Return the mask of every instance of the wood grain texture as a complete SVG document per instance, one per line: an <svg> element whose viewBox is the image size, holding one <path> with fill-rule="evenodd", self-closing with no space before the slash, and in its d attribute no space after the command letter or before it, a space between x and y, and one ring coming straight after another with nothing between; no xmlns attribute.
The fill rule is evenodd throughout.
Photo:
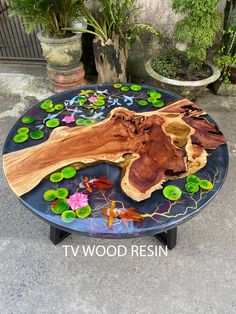
<svg viewBox="0 0 236 314"><path fill-rule="evenodd" d="M204 118L202 109L188 100L180 100L160 110L142 113L133 112L125 108L115 108L105 120L90 127L60 127L54 130L47 141L39 145L4 155L3 160L4 169L8 182L15 193L20 196L30 191L35 187L48 175L70 164L80 163L87 165L102 161L114 163L122 167L123 171L121 186L124 192L134 200L140 201L150 197L152 192L161 188L163 183L167 180L186 176L195 172L204 167L207 161L207 153L205 148L214 149L225 142L223 135L216 126L210 123Z"/></svg>
<svg viewBox="0 0 236 314"><path fill-rule="evenodd" d="M119 36L115 35L114 36L113 40L109 39L104 45L98 37L93 40L93 45L94 55L96 67L98 74L98 84L102 83L113 82L115 83L120 82L124 83L127 82L126 71L127 66L128 51L127 47L120 47L120 43Z"/></svg>

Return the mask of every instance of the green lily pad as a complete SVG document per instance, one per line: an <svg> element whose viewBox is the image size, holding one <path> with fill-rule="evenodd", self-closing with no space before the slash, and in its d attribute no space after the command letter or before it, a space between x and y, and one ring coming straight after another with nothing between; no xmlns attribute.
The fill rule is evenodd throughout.
<svg viewBox="0 0 236 314"><path fill-rule="evenodd" d="M90 119L86 120L85 119L84 123L86 126L90 126L94 124L94 121Z"/></svg>
<svg viewBox="0 0 236 314"><path fill-rule="evenodd" d="M61 199L53 203L51 207L52 211L56 214L61 214L69 209L69 205L67 201L67 199Z"/></svg>
<svg viewBox="0 0 236 314"><path fill-rule="evenodd" d="M122 87L122 84L116 83L118 84L114 84L113 86L118 89Z"/></svg>
<svg viewBox="0 0 236 314"><path fill-rule="evenodd" d="M104 94L100 94L96 97L99 99L103 100L107 98L108 97Z"/></svg>
<svg viewBox="0 0 236 314"><path fill-rule="evenodd" d="M199 185L201 181L200 178L196 177L198 176L193 175L189 175L186 180L188 184L189 183L194 183L198 185Z"/></svg>
<svg viewBox="0 0 236 314"><path fill-rule="evenodd" d="M140 106L144 106L148 105L148 102L145 100L142 100L138 101L138 103Z"/></svg>
<svg viewBox="0 0 236 314"><path fill-rule="evenodd" d="M179 200L182 195L182 191L176 186L172 185L168 185L170 186L166 186L163 190L163 193L166 198L170 200L175 201Z"/></svg>
<svg viewBox="0 0 236 314"><path fill-rule="evenodd" d="M194 193L199 191L199 186L197 184L190 182L186 184L185 187L186 190L191 193Z"/></svg>
<svg viewBox="0 0 236 314"><path fill-rule="evenodd" d="M55 107L50 107L52 108L49 108L45 110L47 113L51 113L55 112L56 108L55 110Z"/></svg>
<svg viewBox="0 0 236 314"><path fill-rule="evenodd" d="M20 133L16 135L15 135L13 139L14 141L14 142L18 143L22 143L28 140L29 137L28 134L24 133Z"/></svg>
<svg viewBox="0 0 236 314"><path fill-rule="evenodd" d="M74 177L77 173L76 169L74 167L68 166L70 167L66 167L61 170L61 172L62 176L66 179L70 179Z"/></svg>
<svg viewBox="0 0 236 314"><path fill-rule="evenodd" d="M200 185L201 188L205 190L209 190L213 189L214 186L213 185L210 181L206 180L201 180L199 185Z"/></svg>
<svg viewBox="0 0 236 314"><path fill-rule="evenodd" d="M53 107L53 102L51 100L47 100L45 101L40 105L41 109L44 109L45 110L50 108Z"/></svg>
<svg viewBox="0 0 236 314"><path fill-rule="evenodd" d="M76 125L80 126L84 126L85 125L85 121L87 120L84 119L77 119L76 121Z"/></svg>
<svg viewBox="0 0 236 314"><path fill-rule="evenodd" d="M34 130L36 131L32 131L30 134L31 139L38 140L44 137L44 132L40 130Z"/></svg>
<svg viewBox="0 0 236 314"><path fill-rule="evenodd" d="M54 106L55 110L59 111L63 109L64 109L64 105L62 104L57 104Z"/></svg>
<svg viewBox="0 0 236 314"><path fill-rule="evenodd" d="M153 103L157 101L157 99L153 97L149 97L147 100L149 101L147 102Z"/></svg>
<svg viewBox="0 0 236 314"><path fill-rule="evenodd" d="M159 108L164 106L164 102L159 100L156 101L152 103L153 107L155 107Z"/></svg>
<svg viewBox="0 0 236 314"><path fill-rule="evenodd" d="M154 91L150 93L150 96L153 98L158 99L162 97L162 95L156 91Z"/></svg>
<svg viewBox="0 0 236 314"><path fill-rule="evenodd" d="M86 206L82 208L76 210L76 214L78 218L87 218L91 213L91 208L90 206Z"/></svg>
<svg viewBox="0 0 236 314"><path fill-rule="evenodd" d="M18 131L19 134L25 134L29 133L29 128L25 127L21 127L23 128L19 128Z"/></svg>
<svg viewBox="0 0 236 314"><path fill-rule="evenodd" d="M151 96L152 94L156 94L157 93L156 90L152 89L150 90L149 91L148 89L147 94Z"/></svg>
<svg viewBox="0 0 236 314"><path fill-rule="evenodd" d="M77 101L82 104L86 102L88 100L87 97L81 97L83 96L79 97Z"/></svg>
<svg viewBox="0 0 236 314"><path fill-rule="evenodd" d="M123 86L121 89L122 91L127 92L131 89L127 86Z"/></svg>
<svg viewBox="0 0 236 314"><path fill-rule="evenodd" d="M65 188L58 188L56 191L56 197L59 199L63 199L67 197L69 193L67 189Z"/></svg>
<svg viewBox="0 0 236 314"><path fill-rule="evenodd" d="M70 223L74 221L76 219L76 215L74 211L70 210L66 210L68 211L64 211L61 216L62 221L66 223Z"/></svg>
<svg viewBox="0 0 236 314"><path fill-rule="evenodd" d="M24 117L23 119L22 117L22 122L25 124L30 124L34 122L35 122L36 119L33 117Z"/></svg>
<svg viewBox="0 0 236 314"><path fill-rule="evenodd" d="M143 88L139 85L133 85L129 88L133 91L139 91Z"/></svg>
<svg viewBox="0 0 236 314"><path fill-rule="evenodd" d="M50 121L49 119L46 123L46 126L50 128L54 128L60 125L60 124L59 120L55 119L51 119Z"/></svg>
<svg viewBox="0 0 236 314"><path fill-rule="evenodd" d="M62 181L64 177L63 177L62 173L57 172L59 173L54 173L50 175L50 181L54 183L56 183Z"/></svg>
<svg viewBox="0 0 236 314"><path fill-rule="evenodd" d="M48 104L48 105L53 103L52 100L47 99L47 100L44 101L44 103Z"/></svg>
<svg viewBox="0 0 236 314"><path fill-rule="evenodd" d="M45 192L43 196L45 201L51 202L55 200L56 198L56 191L54 190L49 190Z"/></svg>
<svg viewBox="0 0 236 314"><path fill-rule="evenodd" d="M103 100L99 100L95 102L94 103L95 106L100 107L104 105L105 103L105 101Z"/></svg>
<svg viewBox="0 0 236 314"><path fill-rule="evenodd" d="M157 92L154 94L150 94L154 97L156 97L158 99L162 97L163 96L159 93ZM156 96L154 96L154 95L155 95Z"/></svg>

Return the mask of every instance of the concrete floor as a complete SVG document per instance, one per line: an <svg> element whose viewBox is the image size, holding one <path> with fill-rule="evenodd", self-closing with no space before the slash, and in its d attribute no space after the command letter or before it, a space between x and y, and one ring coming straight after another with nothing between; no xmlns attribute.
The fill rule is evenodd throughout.
<svg viewBox="0 0 236 314"><path fill-rule="evenodd" d="M235 163L236 159L236 98L215 96L206 90L198 99L198 103L210 113L219 124L227 139L230 153L230 170L226 183L221 191L208 207L192 220L180 226L178 232L178 243L175 249L166 256L156 257L131 257L129 253L124 257L85 257L81 251L76 258L71 253L66 257L62 245L103 245L125 245L130 253L132 245L160 245L154 237L124 240L105 240L88 238L76 235L70 236L56 247L49 241L49 226L25 210L10 191L3 175L1 162L0 191L1 208L0 217L0 314L7 314L49 314L53 313L110 314L140 313L149 314L195 313L210 314L236 313L236 209L235 205L236 183ZM45 78L45 70L39 73L37 69L10 67L3 65L0 70L0 144L2 148L6 136L14 123L24 110L40 99L50 96Z"/></svg>

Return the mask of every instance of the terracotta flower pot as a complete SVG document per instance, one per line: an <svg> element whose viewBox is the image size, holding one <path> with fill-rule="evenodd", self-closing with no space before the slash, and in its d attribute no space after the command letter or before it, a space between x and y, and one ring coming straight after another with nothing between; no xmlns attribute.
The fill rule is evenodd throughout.
<svg viewBox="0 0 236 314"><path fill-rule="evenodd" d="M152 82L157 86L171 91L183 96L183 97L191 99L195 98L198 95L210 84L214 82L219 78L221 74L219 70L215 67L212 65L208 65L211 67L212 71L212 75L209 77L205 79L196 81L182 81L168 78L161 75L154 71L151 64L152 59L151 59L146 62L145 67L148 74L152 79Z"/></svg>
<svg viewBox="0 0 236 314"><path fill-rule="evenodd" d="M42 33L38 33L38 37L40 41L44 56L47 61L48 65L47 69L50 83L50 87L52 91L57 92L63 91L71 88L77 86L84 84L84 73L83 64L80 62L82 54L82 45L81 40L82 34L77 34L73 36L68 38L58 39L51 38L43 36ZM57 84L58 80L57 77L60 77L60 85Z"/></svg>

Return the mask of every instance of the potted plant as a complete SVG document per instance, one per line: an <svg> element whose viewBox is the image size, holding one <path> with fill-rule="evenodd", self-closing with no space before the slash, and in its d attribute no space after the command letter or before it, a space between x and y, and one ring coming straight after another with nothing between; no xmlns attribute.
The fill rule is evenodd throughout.
<svg viewBox="0 0 236 314"><path fill-rule="evenodd" d="M98 5L95 10L89 9L84 5L82 11L83 16L87 19L87 23L93 30L77 28L77 30L93 34L95 38L93 42L93 47L96 67L98 74L98 83L104 83L119 82L123 83L127 82L126 66L127 64L128 52L131 44L138 38L141 31L144 30L148 31L160 37L160 33L149 25L136 23L136 19L138 10L135 4L136 0L98 0ZM76 30L76 29L67 28L67 30Z"/></svg>
<svg viewBox="0 0 236 314"><path fill-rule="evenodd" d="M233 96L236 95L236 0L228 0L225 5L223 34L219 49L217 54L214 60L216 65L221 72L221 77L212 85L213 89L216 94L225 95L229 95Z"/></svg>
<svg viewBox="0 0 236 314"><path fill-rule="evenodd" d="M167 48L164 46L162 50L154 57L146 62L145 66L147 72L157 86L163 87L189 98L193 98L199 94L207 85L217 80L221 73L211 64L207 63L208 49L211 48L215 41L216 35L221 26L221 15L217 8L219 0L204 1L172 0L172 6L175 12L183 15L183 19L176 23L173 36L174 42L172 46Z"/></svg>
<svg viewBox="0 0 236 314"><path fill-rule="evenodd" d="M37 34L40 41L43 52L48 64L47 66L48 76L51 83L51 87L54 92L58 92L76 86L83 84L84 72L83 65L80 61L82 54L81 33L74 34L70 31L63 29L72 26L73 22L77 21L81 18L80 7L84 4L84 0L43 0L39 1L33 0L10 0L10 15L15 16L22 17L26 31L30 33L42 27L42 31Z"/></svg>

